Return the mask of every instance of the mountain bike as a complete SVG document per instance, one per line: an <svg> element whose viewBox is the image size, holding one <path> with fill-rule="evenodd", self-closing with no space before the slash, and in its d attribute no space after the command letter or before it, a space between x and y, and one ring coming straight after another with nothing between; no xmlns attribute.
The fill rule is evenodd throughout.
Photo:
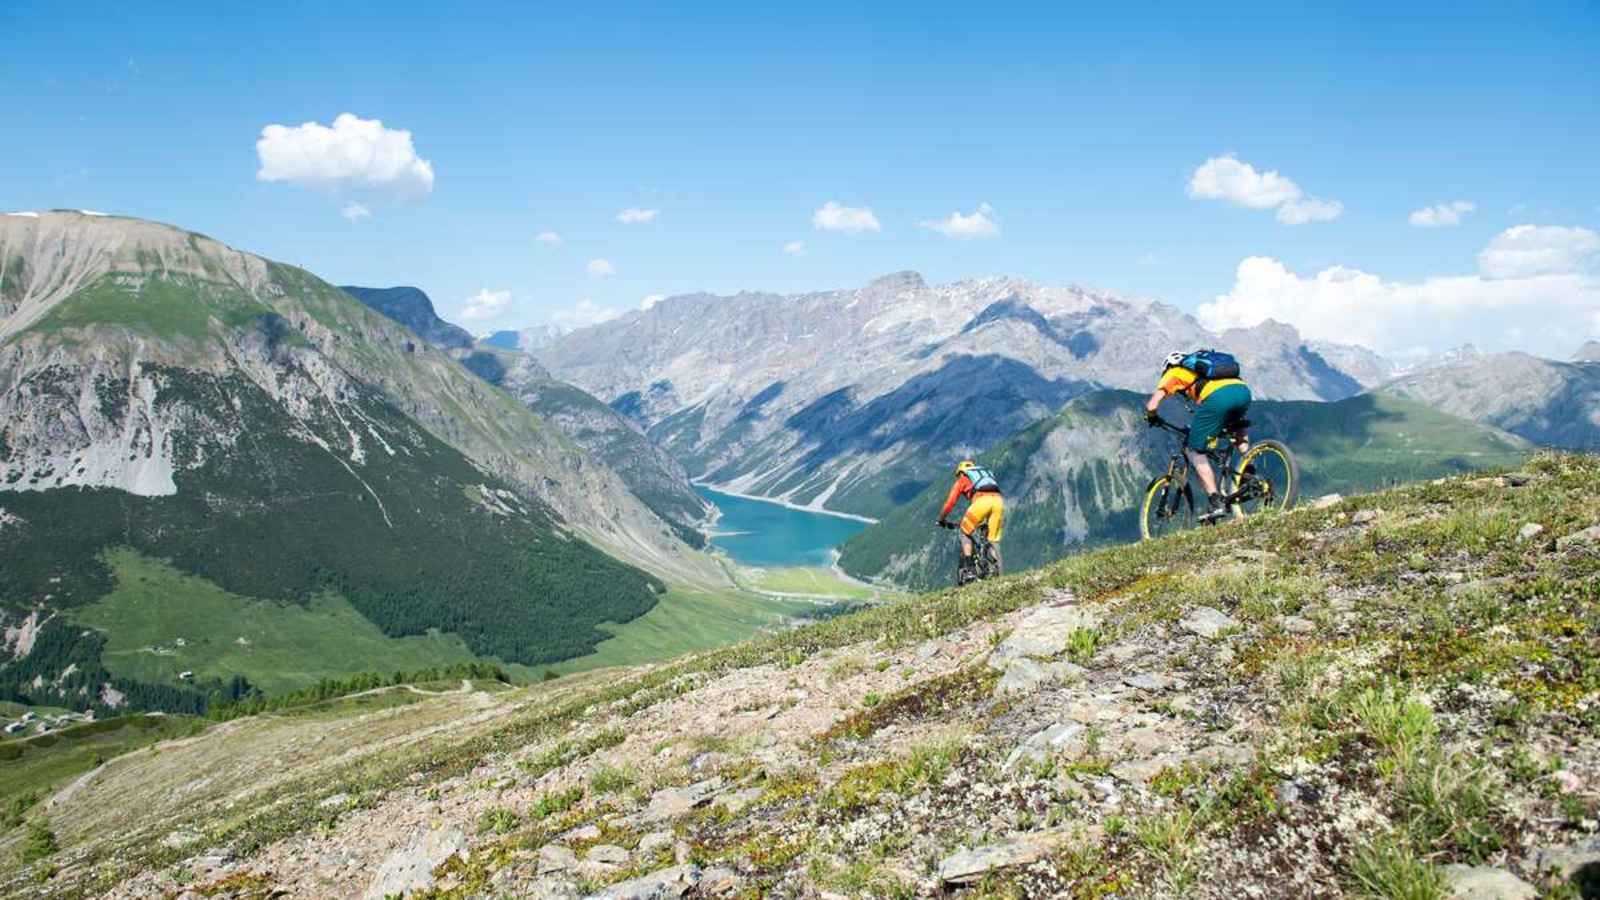
<svg viewBox="0 0 1600 900"><path fill-rule="evenodd" d="M1218 489L1233 518L1241 519L1249 515L1290 509L1297 500L1300 476L1297 462L1292 452L1284 443L1274 440L1251 442L1248 437L1249 419L1240 419L1225 426L1222 435L1205 452L1218 478ZM1154 478L1146 488L1140 514L1141 538L1148 540L1193 526L1196 522L1194 492L1189 479L1191 466L1185 451L1190 430L1158 418L1154 424L1176 435L1178 444L1165 473ZM1241 444L1249 444L1249 449L1233 463ZM1215 524L1220 518L1206 524Z"/></svg>
<svg viewBox="0 0 1600 900"><path fill-rule="evenodd" d="M970 567L963 564L963 558L958 555L958 564L956 578L956 585L960 586L979 580L995 577L1000 574L1000 563L988 538L988 526L986 522L981 528L975 528L970 537L973 543L973 563ZM941 527L952 530L958 527L955 522L939 522Z"/></svg>

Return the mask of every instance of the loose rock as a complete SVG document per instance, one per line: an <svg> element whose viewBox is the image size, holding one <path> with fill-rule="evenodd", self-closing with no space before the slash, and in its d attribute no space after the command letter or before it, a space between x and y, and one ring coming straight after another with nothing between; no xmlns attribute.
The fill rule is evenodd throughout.
<svg viewBox="0 0 1600 900"><path fill-rule="evenodd" d="M1544 527L1542 524L1530 522L1523 525L1518 532L1518 540L1525 542L1534 539L1544 532Z"/></svg>
<svg viewBox="0 0 1600 900"><path fill-rule="evenodd" d="M625 865L630 861L631 855L628 850L619 846L607 844L602 844L591 847L586 856L587 861L619 866Z"/></svg>
<svg viewBox="0 0 1600 900"><path fill-rule="evenodd" d="M557 844L547 844L539 849L538 870L540 874L546 874L554 872L568 871L577 868L578 860L576 853L567 847Z"/></svg>
<svg viewBox="0 0 1600 900"><path fill-rule="evenodd" d="M1207 639L1215 638L1223 631L1237 626L1237 622L1220 611L1208 606L1202 606L1194 609L1180 621L1180 626L1185 630Z"/></svg>
<svg viewBox="0 0 1600 900"><path fill-rule="evenodd" d="M1330 493L1317 498L1312 504L1312 509L1319 510L1325 510L1337 505L1343 501L1342 495L1337 493Z"/></svg>
<svg viewBox="0 0 1600 900"><path fill-rule="evenodd" d="M1044 858L1061 838L1057 835L1042 835L1029 839L990 845L960 852L944 859L938 867L938 878L946 884L969 884L980 880L990 872L1032 863Z"/></svg>
<svg viewBox="0 0 1600 900"><path fill-rule="evenodd" d="M640 823L653 823L668 820L687 813L697 807L709 802L724 783L719 776L684 787L666 788L656 792L652 797L647 808L637 816Z"/></svg>
<svg viewBox="0 0 1600 900"><path fill-rule="evenodd" d="M1060 654L1066 649L1071 633L1077 629L1098 627L1100 621L1098 613L1075 606L1043 606L1024 618L1009 637L999 645L991 656L991 667L1005 669L1010 661L1019 657L1049 658Z"/></svg>
<svg viewBox="0 0 1600 900"><path fill-rule="evenodd" d="M590 895L590 900L665 900L682 897L699 884L703 876L702 871L694 865L680 865L607 887L598 893Z"/></svg>
<svg viewBox="0 0 1600 900"><path fill-rule="evenodd" d="M1451 900L1534 900L1538 893L1531 885L1506 870L1488 866L1445 865L1443 869Z"/></svg>
<svg viewBox="0 0 1600 900"><path fill-rule="evenodd" d="M465 855L467 846L465 834L458 828L443 829L426 829L414 835L407 846L397 851L382 864L363 896L367 900L381 900L391 895L403 895L430 887L434 884L433 870L452 856L458 854Z"/></svg>
<svg viewBox="0 0 1600 900"><path fill-rule="evenodd" d="M1594 525L1556 540L1557 550L1564 550L1582 544L1589 544L1600 543L1600 525Z"/></svg>

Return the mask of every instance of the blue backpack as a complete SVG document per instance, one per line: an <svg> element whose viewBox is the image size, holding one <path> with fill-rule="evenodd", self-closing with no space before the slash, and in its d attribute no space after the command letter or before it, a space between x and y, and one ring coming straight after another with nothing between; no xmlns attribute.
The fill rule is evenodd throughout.
<svg viewBox="0 0 1600 900"><path fill-rule="evenodd" d="M1188 355L1182 362L1182 367L1195 373L1202 382L1215 380L1241 378L1241 368L1237 360L1233 355L1213 349L1202 349Z"/></svg>
<svg viewBox="0 0 1600 900"><path fill-rule="evenodd" d="M972 489L974 493L985 491L998 491L997 479L988 468L980 465L975 465L966 469L964 473L972 484Z"/></svg>

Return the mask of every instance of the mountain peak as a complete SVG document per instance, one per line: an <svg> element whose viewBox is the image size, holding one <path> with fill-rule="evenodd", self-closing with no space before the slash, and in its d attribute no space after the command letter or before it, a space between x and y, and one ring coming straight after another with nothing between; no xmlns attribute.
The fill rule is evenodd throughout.
<svg viewBox="0 0 1600 900"><path fill-rule="evenodd" d="M439 317L429 296L419 288L408 286L373 288L348 285L339 288L370 308L406 326L429 343L442 348L453 349L470 347L474 341L469 332Z"/></svg>
<svg viewBox="0 0 1600 900"><path fill-rule="evenodd" d="M1572 357L1572 361L1577 362L1600 362L1600 340L1589 340L1582 345Z"/></svg>
<svg viewBox="0 0 1600 900"><path fill-rule="evenodd" d="M871 281L867 286L868 290L880 291L901 290L921 290L927 287L926 281L920 273L910 270L903 270L881 276Z"/></svg>

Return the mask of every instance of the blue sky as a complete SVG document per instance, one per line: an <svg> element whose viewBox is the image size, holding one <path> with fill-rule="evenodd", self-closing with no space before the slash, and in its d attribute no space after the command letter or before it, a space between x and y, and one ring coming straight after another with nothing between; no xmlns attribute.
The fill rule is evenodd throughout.
<svg viewBox="0 0 1600 900"><path fill-rule="evenodd" d="M1573 309L1597 302L1589 237L1600 224L1600 3L1418 5L1398 15L1389 4L1217 6L1192 13L1129 13L1046 4L994 13L972 4L807 5L778 11L724 4L688 11L626 5L477 4L470 13L417 4L62 4L13 0L0 6L0 87L8 101L0 135L0 209L83 207L174 222L344 283L420 285L457 318L479 291L510 292L495 315L466 323L476 329L537 323L588 298L597 309L635 308L646 295L749 289L793 291L857 285L888 270L915 269L936 281L1000 273L1159 297L1191 311L1261 287L1241 284L1241 260L1276 260L1304 295L1319 272L1343 266L1378 278L1380 299L1487 272L1483 254L1514 225L1543 227L1516 240L1557 243L1558 265L1501 271L1546 279L1514 293ZM344 113L410 133L414 152L434 172L430 190L262 179L257 143L267 125L331 124ZM1232 179L1208 196L1194 184L1206 161L1230 155L1258 179L1276 171L1300 194L1339 204L1336 218L1288 225L1261 185ZM1446 301L1464 320L1437 338L1493 341L1506 330L1471 312L1503 300ZM813 215L828 201L871 211L879 229L852 233L815 228ZM980 211L999 233L965 240L917 224ZM1412 212L1461 200L1473 205L1454 227L1414 227ZM1286 317L1303 304L1240 301L1211 311L1220 325L1258 308ZM1374 326L1392 349L1425 340L1413 322ZM645 224L616 221L628 207L659 211ZM1537 350L1550 333L1503 340ZM350 221L340 211L358 201L371 215ZM593 259L610 261L614 274L590 274ZM544 230L561 235L559 247L534 240Z"/></svg>

